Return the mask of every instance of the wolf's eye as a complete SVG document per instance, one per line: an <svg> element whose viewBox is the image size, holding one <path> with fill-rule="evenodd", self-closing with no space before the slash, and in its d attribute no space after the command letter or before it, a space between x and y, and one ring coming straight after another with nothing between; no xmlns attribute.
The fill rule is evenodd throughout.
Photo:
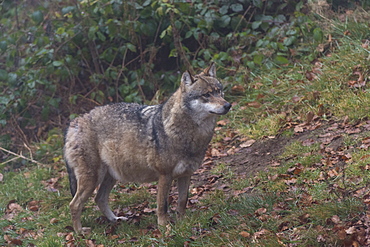
<svg viewBox="0 0 370 247"><path fill-rule="evenodd" d="M206 93L201 96L203 97L208 98L212 95L210 93Z"/></svg>

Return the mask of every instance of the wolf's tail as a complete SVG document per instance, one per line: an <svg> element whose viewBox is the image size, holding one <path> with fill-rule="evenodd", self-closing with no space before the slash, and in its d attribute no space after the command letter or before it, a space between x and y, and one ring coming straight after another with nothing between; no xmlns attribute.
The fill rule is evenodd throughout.
<svg viewBox="0 0 370 247"><path fill-rule="evenodd" d="M65 161L66 163L67 171L69 175L70 189L72 196L73 197L75 196L77 189L77 181L76 176L73 170L69 165L67 160Z"/></svg>

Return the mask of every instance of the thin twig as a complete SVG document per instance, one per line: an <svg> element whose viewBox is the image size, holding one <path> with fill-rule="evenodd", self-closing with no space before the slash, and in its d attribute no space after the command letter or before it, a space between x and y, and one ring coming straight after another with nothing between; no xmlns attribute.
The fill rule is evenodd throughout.
<svg viewBox="0 0 370 247"><path fill-rule="evenodd" d="M175 24L175 18L174 11L170 11L170 20L172 28L172 34L174 42L174 45L179 57L185 65L191 74L194 74L194 71L189 60L188 59L182 45L180 37L180 34Z"/></svg>
<svg viewBox="0 0 370 247"><path fill-rule="evenodd" d="M1 146L0 149L1 150L12 155L17 156L15 157L30 161L31 162L39 165L46 166L46 165L37 161L33 159L28 158L22 155L23 154L18 154L11 151L3 148ZM2 165L8 162L3 162L5 163L1 163L0 165Z"/></svg>
<svg viewBox="0 0 370 247"><path fill-rule="evenodd" d="M0 166L2 166L15 160L21 158L19 157L15 157L2 163L0 163Z"/></svg>
<svg viewBox="0 0 370 247"><path fill-rule="evenodd" d="M240 19L234 30L234 34L241 23L242 21L245 17L245 16L250 9L251 9L251 4L244 13Z"/></svg>
<svg viewBox="0 0 370 247"><path fill-rule="evenodd" d="M118 85L118 83L120 78L123 72L123 71L126 67L125 62L128 50L128 48L126 48L123 56L122 61L121 67L117 76L115 83L116 98L116 102L120 101L119 100Z"/></svg>

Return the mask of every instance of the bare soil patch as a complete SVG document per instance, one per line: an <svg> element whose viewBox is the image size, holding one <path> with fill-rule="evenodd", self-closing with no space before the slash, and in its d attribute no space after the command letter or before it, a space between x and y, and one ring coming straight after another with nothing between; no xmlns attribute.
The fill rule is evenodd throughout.
<svg viewBox="0 0 370 247"><path fill-rule="evenodd" d="M258 140L249 147L241 148L233 154L214 159L210 162L205 162L193 176L192 181L193 187L209 187L213 182L215 188L222 186L217 184L218 180L222 178L223 174L212 174L211 170L215 166L223 163L234 173L236 177L244 178L251 177L260 171L267 170L272 166L278 165L281 161L279 157L284 151L287 146L296 141L300 142L304 145L311 145L318 142L323 152L332 152L342 151L345 153L351 152L353 148L363 145L370 133L370 121L365 120L350 124L345 122L327 121L316 122L309 125L302 124L294 127L295 133L291 136L278 135L272 138L267 138ZM357 144L347 147L343 140L345 136L350 136L354 139L358 139Z"/></svg>

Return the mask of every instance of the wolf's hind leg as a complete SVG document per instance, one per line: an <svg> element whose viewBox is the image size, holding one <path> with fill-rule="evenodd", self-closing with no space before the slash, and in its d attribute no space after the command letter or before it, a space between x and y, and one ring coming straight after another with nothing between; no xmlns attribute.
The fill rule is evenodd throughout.
<svg viewBox="0 0 370 247"><path fill-rule="evenodd" d="M100 185L98 192L95 198L95 201L97 204L102 213L106 216L109 221L114 222L118 220L127 220L127 218L125 217L119 217L115 216L113 212L111 210L108 204L109 194L116 182L116 180L108 173L110 172L106 172L105 176L101 184Z"/></svg>
<svg viewBox="0 0 370 247"><path fill-rule="evenodd" d="M95 183L96 179L93 177L84 177L80 176L78 179L77 184L77 191L69 205L70 207L72 217L73 227L76 232L84 234L84 230L88 231L88 228L82 228L81 221L81 216L83 207L85 203L92 194L95 189L96 185Z"/></svg>

